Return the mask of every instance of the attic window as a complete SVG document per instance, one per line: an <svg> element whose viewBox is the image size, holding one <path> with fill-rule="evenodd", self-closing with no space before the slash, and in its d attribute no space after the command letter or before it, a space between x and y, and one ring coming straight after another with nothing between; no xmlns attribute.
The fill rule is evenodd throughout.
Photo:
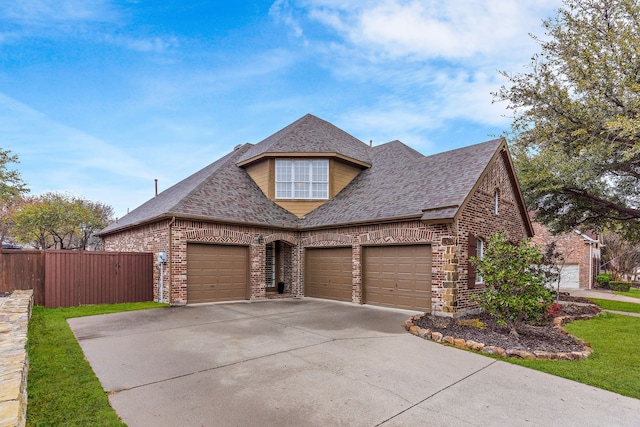
<svg viewBox="0 0 640 427"><path fill-rule="evenodd" d="M494 214L497 215L499 214L499 191L496 189L494 193Z"/></svg>
<svg viewBox="0 0 640 427"><path fill-rule="evenodd" d="M276 159L276 198L281 199L328 199L328 189L329 163L327 159L309 160Z"/></svg>

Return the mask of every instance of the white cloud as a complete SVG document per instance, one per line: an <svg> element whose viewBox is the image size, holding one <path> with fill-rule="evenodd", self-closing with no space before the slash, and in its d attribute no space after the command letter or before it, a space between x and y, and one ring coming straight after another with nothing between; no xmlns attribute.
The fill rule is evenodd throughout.
<svg viewBox="0 0 640 427"><path fill-rule="evenodd" d="M131 156L114 145L79 130L56 122L45 115L5 95L0 93L0 137L3 149L8 149L19 156L20 162L18 169L34 194L38 194L48 191L68 191L91 199L106 202L115 201L116 209L126 206L137 206L140 201L130 204L126 202L132 194L121 193L118 199L104 199L102 193L109 190L109 182L152 182L157 176L154 170L141 161Z"/></svg>
<svg viewBox="0 0 640 427"><path fill-rule="evenodd" d="M363 2L347 2L336 0L280 0L278 4L284 4L287 20L304 34L306 44L315 52L323 66L344 84L360 85L367 93L378 92L343 115L344 121L355 123L375 138L376 134L398 138L403 135L417 139L419 145L429 146L430 142L418 135L445 128L456 121L506 129L509 125L504 104L492 104L492 95L504 82L499 70L519 71L538 48L529 33L542 34L541 20L554 15L554 9L561 6L561 0L476 0L456 1L434 0L374 0Z"/></svg>
<svg viewBox="0 0 640 427"><path fill-rule="evenodd" d="M51 26L66 25L81 22L106 22L114 20L117 15L109 0L4 0L0 6L0 18L26 26Z"/></svg>
<svg viewBox="0 0 640 427"><path fill-rule="evenodd" d="M500 53L520 48L523 43L529 44L528 32L540 28L540 19L552 13L554 8L560 5L560 0L470 0L464 1L422 0L383 0L353 3L328 0L312 0L299 3L298 15L303 12L308 19L317 21L332 29L354 48L367 51L372 57L393 58L410 56L421 59L438 58L453 59ZM288 11L289 20L293 21L293 11ZM300 26L300 18L294 25ZM540 16L537 21L532 16Z"/></svg>
<svg viewBox="0 0 640 427"><path fill-rule="evenodd" d="M175 50L180 47L180 42L178 38L174 36L160 36L135 38L128 36L114 35L108 34L104 37L106 42L122 47L129 50L145 53L162 53Z"/></svg>
<svg viewBox="0 0 640 427"><path fill-rule="evenodd" d="M284 23L290 27L292 31L294 36L299 37L303 37L303 32L301 27L299 23L294 14L294 10L292 6L288 0L276 0L272 5L269 10L269 14L276 19Z"/></svg>

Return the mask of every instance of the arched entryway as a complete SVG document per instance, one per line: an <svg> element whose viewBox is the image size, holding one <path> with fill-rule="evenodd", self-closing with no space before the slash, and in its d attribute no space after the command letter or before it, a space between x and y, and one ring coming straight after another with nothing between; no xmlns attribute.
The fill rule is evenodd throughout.
<svg viewBox="0 0 640 427"><path fill-rule="evenodd" d="M274 297L280 295L290 296L293 276L293 246L284 241L277 240L265 244L265 290L268 297ZM278 283L281 284L279 289Z"/></svg>

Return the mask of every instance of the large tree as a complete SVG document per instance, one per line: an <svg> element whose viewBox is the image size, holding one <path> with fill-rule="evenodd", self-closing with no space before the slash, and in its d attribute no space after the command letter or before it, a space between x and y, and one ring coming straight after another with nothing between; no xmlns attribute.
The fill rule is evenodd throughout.
<svg viewBox="0 0 640 427"><path fill-rule="evenodd" d="M29 191L20 174L17 170L11 168L11 163L19 163L18 155L13 155L9 150L4 150L0 147L0 244L12 240L8 231L11 225L9 219L12 213L22 202L22 196Z"/></svg>
<svg viewBox="0 0 640 427"><path fill-rule="evenodd" d="M533 56L528 71L514 74L503 72L510 82L494 94L496 101L507 101L514 114L510 137L516 165L524 194L530 208L537 211L536 219L549 225L556 231L565 231L575 227L602 228L617 228L629 235L640 236L640 3L636 0L564 0L564 7L557 11L557 16L542 23L547 35L535 38L542 50Z"/></svg>
<svg viewBox="0 0 640 427"><path fill-rule="evenodd" d="M30 199L19 208L11 217L13 226L10 230L16 241L33 246L38 249L97 249L99 245L99 239L93 239L95 232L107 226L112 219L113 209L108 205L65 194L51 192Z"/></svg>

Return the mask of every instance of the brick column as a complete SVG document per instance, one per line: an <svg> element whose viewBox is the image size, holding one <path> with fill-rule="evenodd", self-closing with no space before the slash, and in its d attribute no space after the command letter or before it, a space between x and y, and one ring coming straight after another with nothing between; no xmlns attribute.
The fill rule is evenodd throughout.
<svg viewBox="0 0 640 427"><path fill-rule="evenodd" d="M265 277L266 263L266 245L263 243L258 243L258 237L256 234L250 247L250 300L256 300L265 299L266 297Z"/></svg>
<svg viewBox="0 0 640 427"><path fill-rule="evenodd" d="M362 251L362 247L359 243L355 243L352 247L352 302L361 304L363 301L362 296L361 257ZM359 241L356 237L355 242Z"/></svg>

